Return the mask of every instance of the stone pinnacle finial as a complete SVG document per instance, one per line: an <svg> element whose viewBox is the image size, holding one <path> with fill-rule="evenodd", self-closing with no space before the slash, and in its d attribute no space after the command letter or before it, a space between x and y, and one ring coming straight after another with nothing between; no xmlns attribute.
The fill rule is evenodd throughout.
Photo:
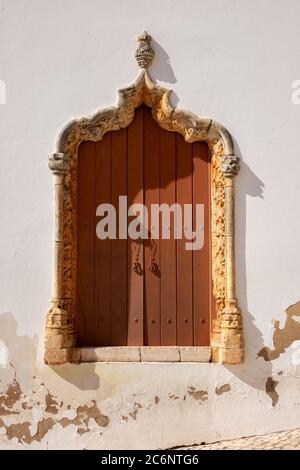
<svg viewBox="0 0 300 470"><path fill-rule="evenodd" d="M154 51L150 45L152 37L145 31L138 37L139 44L137 49L135 53L135 56L138 66L143 69L147 69L152 63L154 56Z"/></svg>

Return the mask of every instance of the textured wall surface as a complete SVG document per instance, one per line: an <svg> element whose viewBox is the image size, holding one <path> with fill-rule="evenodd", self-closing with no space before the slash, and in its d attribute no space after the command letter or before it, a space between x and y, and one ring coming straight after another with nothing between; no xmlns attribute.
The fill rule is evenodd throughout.
<svg viewBox="0 0 300 470"><path fill-rule="evenodd" d="M298 1L246 0L129 1L79 0L0 0L0 79L6 89L6 104L0 103L0 374L0 448L163 448L291 429L299 426L300 412L300 302L299 280L300 272L300 231L299 140L300 106L292 103L292 81L300 79L299 50L300 5ZM116 103L116 89L134 82L138 72L133 55L137 35L146 28L152 36L156 57L150 70L153 80L174 90L172 102L199 115L211 117L222 123L234 136L237 155L242 158L241 172L237 178L236 205L237 294L244 317L246 352L246 363L238 366L202 364L89 364L46 367L43 363L44 321L51 293L53 232L54 225L53 178L47 166L48 154L52 151L57 133L68 120Z"/></svg>

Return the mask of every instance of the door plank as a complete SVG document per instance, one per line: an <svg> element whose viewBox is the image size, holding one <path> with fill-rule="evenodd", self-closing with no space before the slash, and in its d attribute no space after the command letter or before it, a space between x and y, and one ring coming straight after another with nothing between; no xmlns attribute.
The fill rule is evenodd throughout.
<svg viewBox="0 0 300 470"><path fill-rule="evenodd" d="M161 273L160 258L160 245L159 240L153 240L149 239L145 246L145 258L144 293L145 297L144 299L145 345L157 346L161 344L160 317L160 277ZM151 204L159 204L160 197L159 184L159 173L160 167L159 163L160 155L160 147L159 143L160 129L152 118L150 109L145 107L144 110L144 178L145 204L148 210L149 218L149 231L151 226L151 220L150 216L151 210ZM155 273L149 269L152 258L156 266Z"/></svg>
<svg viewBox="0 0 300 470"><path fill-rule="evenodd" d="M94 337L96 346L110 346L110 253L111 243L110 239L100 240L95 235L95 320ZM94 218L96 213L96 208L101 204L110 202L111 194L111 133L106 133L102 141L96 142L96 154L95 171L96 185L95 189ZM97 216L97 222L100 220Z"/></svg>
<svg viewBox="0 0 300 470"><path fill-rule="evenodd" d="M142 240L132 240L128 238L128 280L127 289L128 293L127 304L128 313L127 324L127 344L131 346L144 344L143 311L144 305L144 253ZM133 204L144 204L143 177L143 107L136 110L134 119L128 128L128 207ZM136 272L132 269L134 261L140 264L140 271Z"/></svg>
<svg viewBox="0 0 300 470"><path fill-rule="evenodd" d="M115 346L126 345L127 341L127 239L119 239L118 209L119 205L119 196L127 195L127 129L122 129L112 133L112 146L111 185L111 202L116 209L117 217L117 239L111 241L111 298L110 302L111 306L111 332L110 345Z"/></svg>
<svg viewBox="0 0 300 470"><path fill-rule="evenodd" d="M194 344L193 335L193 260L192 251L188 251L185 247L186 240L183 236L182 240L177 240L177 339L178 345L185 346L190 346ZM182 214L183 212L184 204L192 204L192 197L193 193L192 184L192 146L184 141L183 137L177 133L176 137L177 151L177 201L182 207Z"/></svg>
<svg viewBox="0 0 300 470"><path fill-rule="evenodd" d="M168 346L177 344L176 298L176 241L174 237L174 217L172 213L167 229L170 234L170 239L165 239L161 238L160 244L161 260L161 345ZM172 206L176 200L176 161L175 142L176 138L175 134L164 130L160 129L160 204L164 203Z"/></svg>
<svg viewBox="0 0 300 470"><path fill-rule="evenodd" d="M195 218L196 210L196 204L204 204L204 222L203 226L204 232L204 246L199 250L193 250L193 290L194 300L193 304L194 312L194 346L200 346L209 345L210 297L210 258L209 260L210 242L209 238L210 230L210 211L209 188L210 164L209 166L210 157L207 144L202 142L197 142L193 144L193 203L194 231L196 228L196 222Z"/></svg>
<svg viewBox="0 0 300 470"><path fill-rule="evenodd" d="M94 281L95 259L94 243L95 237L95 218L94 209L95 187L95 145L91 142L85 142L80 145L78 152L78 222L77 251L76 308L78 345L82 345L89 346L94 344L94 337L90 333L94 331L94 292L95 286Z"/></svg>

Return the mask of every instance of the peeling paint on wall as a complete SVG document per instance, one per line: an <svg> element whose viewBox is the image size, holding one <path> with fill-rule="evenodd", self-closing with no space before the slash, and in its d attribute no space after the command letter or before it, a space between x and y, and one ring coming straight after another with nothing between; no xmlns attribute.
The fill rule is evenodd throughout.
<svg viewBox="0 0 300 470"><path fill-rule="evenodd" d="M180 397L174 394L170 393L169 394L169 399L175 400L179 400L180 398Z"/></svg>
<svg viewBox="0 0 300 470"><path fill-rule="evenodd" d="M40 442L48 432L55 425L55 421L51 418L46 418L38 422L37 427L37 432L33 435L31 434L30 429L31 423L29 422L20 423L16 424L12 424L7 427L0 418L0 428L4 427L6 431L6 435L9 441L16 438L19 443L23 443L30 444L34 441Z"/></svg>
<svg viewBox="0 0 300 470"><path fill-rule="evenodd" d="M279 396L276 390L277 384L278 386L278 381L274 381L272 377L268 377L266 382L265 387L267 395L271 398L272 402L272 406L274 407L277 405L279 398Z"/></svg>
<svg viewBox="0 0 300 470"><path fill-rule="evenodd" d="M90 431L92 423L102 428L107 427L110 421L108 417L102 413L94 400L90 400L78 406L74 403L74 397L67 399L59 399L59 393L55 394L51 393L42 378L39 370L36 366L36 338L32 339L27 336L18 336L16 321L11 313L0 314L0 340L5 346L9 358L9 362L6 367L0 366L0 429L2 430L1 437L5 436L9 442L15 440L21 444L31 444L35 442L41 442L51 429L56 425L62 428L73 425L77 428L77 434L82 434ZM49 374L50 369L44 367L43 374Z"/></svg>
<svg viewBox="0 0 300 470"><path fill-rule="evenodd" d="M188 395L192 396L192 398L193 398L198 401L198 400L203 402L204 401L208 400L208 391L198 390L193 386L189 386L187 391Z"/></svg>
<svg viewBox="0 0 300 470"><path fill-rule="evenodd" d="M90 431L89 424L90 420L94 420L98 426L103 427L108 426L109 422L109 418L101 413L94 400L93 399L91 406L86 405L78 407L76 410L76 417L73 419L63 418L57 422L64 427L68 426L73 423L78 428L76 432L80 435Z"/></svg>
<svg viewBox="0 0 300 470"><path fill-rule="evenodd" d="M52 414L57 414L59 411L57 404L58 405L54 398L50 393L49 390L47 394L45 397L46 407L45 411Z"/></svg>
<svg viewBox="0 0 300 470"><path fill-rule="evenodd" d="M17 402L19 401L22 394L21 390L20 385L15 378L11 384L9 384L7 389L5 393L4 394L0 394L0 416L3 416L13 414L19 414L19 412L12 409Z"/></svg>
<svg viewBox="0 0 300 470"><path fill-rule="evenodd" d="M75 417L71 419L66 417L46 417L37 422L37 431L33 434L30 431L31 421L26 421L22 422L21 417L19 422L9 425L5 423L3 419L0 419L0 427L5 429L8 440L17 439L19 443L24 443L29 444L35 441L40 442L48 432L51 429L57 424L61 425L64 428L71 425L77 426L77 434L82 434L90 431L89 424L91 420L101 427L107 427L110 421L109 418L100 411L94 400L90 404L86 404L76 408L76 413ZM4 406L2 412L2 416L12 414L20 414L20 412L13 409L13 407L16 407L22 396L19 383L15 380L8 388L5 394L0 397ZM44 414L52 414L56 415L60 412L56 406L57 404L52 395L48 392L45 397L46 408L42 410ZM32 407L24 407L25 401L21 405L23 409L32 409ZM66 407L70 411L70 404Z"/></svg>
<svg viewBox="0 0 300 470"><path fill-rule="evenodd" d="M143 406L139 403L134 402L133 409L130 413L129 411L129 416L134 420L136 420L137 419L137 415L139 411L142 407Z"/></svg>
<svg viewBox="0 0 300 470"><path fill-rule="evenodd" d="M220 396L221 395L225 393L227 393L231 391L231 387L230 384L225 384L219 387L216 387L215 390L216 395Z"/></svg>
<svg viewBox="0 0 300 470"><path fill-rule="evenodd" d="M286 320L283 328L280 328L280 323L278 320L274 321L273 346L273 350L268 347L263 347L258 353L258 357L262 357L266 361L271 361L278 358L282 354L286 351L287 348L291 346L294 341L300 340L300 301L286 309ZM297 321L294 317L298 318Z"/></svg>

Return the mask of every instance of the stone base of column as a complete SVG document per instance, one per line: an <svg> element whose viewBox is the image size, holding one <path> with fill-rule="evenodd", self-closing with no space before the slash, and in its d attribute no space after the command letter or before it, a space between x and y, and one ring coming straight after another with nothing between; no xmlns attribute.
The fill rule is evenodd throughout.
<svg viewBox="0 0 300 470"><path fill-rule="evenodd" d="M64 349L46 349L45 351L44 360L45 364L52 366L56 366L61 365L68 363L73 363L77 364L81 362L81 348L66 348Z"/></svg>
<svg viewBox="0 0 300 470"><path fill-rule="evenodd" d="M241 314L237 307L237 303L235 299L226 302L225 308L219 316L214 322L211 342L212 352L212 362L228 364L238 364L244 362L244 352L243 329L242 315Z"/></svg>
<svg viewBox="0 0 300 470"><path fill-rule="evenodd" d="M61 364L67 362L71 362L72 350L75 345L75 331L69 323L67 313L61 306L62 302L56 299L52 301L52 305L47 314L45 333L45 364Z"/></svg>

